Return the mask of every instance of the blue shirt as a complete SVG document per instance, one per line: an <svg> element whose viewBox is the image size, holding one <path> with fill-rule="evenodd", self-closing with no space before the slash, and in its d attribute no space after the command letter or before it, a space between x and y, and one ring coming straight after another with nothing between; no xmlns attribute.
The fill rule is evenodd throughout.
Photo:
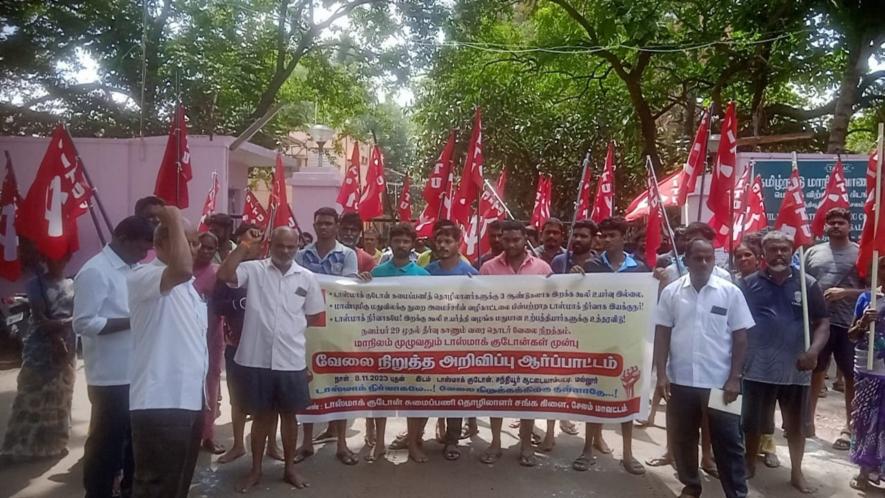
<svg viewBox="0 0 885 498"><path fill-rule="evenodd" d="M799 272L795 272L782 284L778 284L764 271L759 271L740 280L739 284L755 321L756 325L748 331L748 348L743 377L747 380L772 384L810 386L811 372L797 370L796 365L797 356L805 350L800 281ZM806 275L806 283L808 300L809 320L811 324L828 317L827 305L820 286L814 278Z"/></svg>
<svg viewBox="0 0 885 498"><path fill-rule="evenodd" d="M439 260L436 260L427 265L426 270L430 275L439 276L475 275L480 274L473 266L463 260L459 260L457 265L453 268L449 270L442 268Z"/></svg>
<svg viewBox="0 0 885 498"><path fill-rule="evenodd" d="M315 241L297 252L295 258L296 263L314 273L327 275L342 276L355 276L358 271L358 261L356 252L337 241L334 248L321 258L318 254Z"/></svg>
<svg viewBox="0 0 885 498"><path fill-rule="evenodd" d="M392 259L387 262L376 266L372 271L372 276L377 277L415 276L426 276L430 275L428 271L418 265L414 261L410 261L407 265L400 267L395 266Z"/></svg>
<svg viewBox="0 0 885 498"><path fill-rule="evenodd" d="M601 255L585 263L584 268L586 272L591 273L643 273L652 271L643 263L636 260L633 256L628 253L624 253L625 259L617 269L613 268L607 257L607 252L603 252Z"/></svg>

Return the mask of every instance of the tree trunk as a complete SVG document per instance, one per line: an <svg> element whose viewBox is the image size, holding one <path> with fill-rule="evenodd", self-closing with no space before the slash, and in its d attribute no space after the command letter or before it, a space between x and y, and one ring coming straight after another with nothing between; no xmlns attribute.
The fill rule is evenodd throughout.
<svg viewBox="0 0 885 498"><path fill-rule="evenodd" d="M868 60L872 47L869 46L870 38L866 33L860 33L848 42L848 57L836 101L833 118L831 122L830 133L827 149L827 153L835 154L843 151L845 146L849 123L854 111L854 107L859 97L858 88L861 78L868 70Z"/></svg>
<svg viewBox="0 0 885 498"><path fill-rule="evenodd" d="M642 155L651 157L652 163L656 170L660 169L661 163L656 144L657 132L655 119L649 105L642 92L640 81L641 76L632 77L624 80L627 87L633 107L639 121L641 134L643 141Z"/></svg>

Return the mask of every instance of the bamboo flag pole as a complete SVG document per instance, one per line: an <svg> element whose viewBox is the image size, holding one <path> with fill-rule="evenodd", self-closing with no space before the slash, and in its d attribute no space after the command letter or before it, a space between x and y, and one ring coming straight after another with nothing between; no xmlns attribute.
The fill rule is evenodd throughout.
<svg viewBox="0 0 885 498"><path fill-rule="evenodd" d="M576 199L574 206L574 211L567 244L566 249L566 259L565 270L568 271L571 267L571 261L573 252L572 245L574 230L574 226L577 220L578 211L581 201L581 195L584 187L583 182L590 163L591 155L591 151L588 149L582 162L582 166L580 178L578 183L578 187Z"/></svg>
<svg viewBox="0 0 885 498"><path fill-rule="evenodd" d="M872 309L876 309L877 303L878 273L878 266L879 254L877 241L879 237L885 235L877 233L879 225L881 213L881 206L883 163L883 142L885 142L885 123L880 122L878 126L877 154L875 196L874 201L873 239L874 247L872 260L870 304ZM870 324L868 340L867 369L872 370L873 368L875 353L874 349L875 341L875 321Z"/></svg>
<svg viewBox="0 0 885 498"><path fill-rule="evenodd" d="M658 201L660 207L663 220L664 220L670 242L673 249L674 259L679 276L682 277L683 273L682 266L680 262L680 256L675 241L675 236L665 209L658 187L658 182L650 156L646 155L646 164L647 174L652 178L652 182L654 186L654 194ZM649 220L651 213L651 204L649 201Z"/></svg>
<svg viewBox="0 0 885 498"><path fill-rule="evenodd" d="M805 255L804 246L800 245L799 249L800 269L800 285L802 308L802 314L805 350L810 349L811 342L810 337L810 331L809 314L807 293L806 272ZM792 171L798 171L798 165L797 152L792 152Z"/></svg>

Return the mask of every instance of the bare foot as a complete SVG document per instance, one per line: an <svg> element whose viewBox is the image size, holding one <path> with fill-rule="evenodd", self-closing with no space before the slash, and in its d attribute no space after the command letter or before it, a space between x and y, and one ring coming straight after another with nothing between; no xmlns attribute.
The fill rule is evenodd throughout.
<svg viewBox="0 0 885 498"><path fill-rule="evenodd" d="M603 438L600 436L594 438L593 447L603 454L611 454L612 452L611 448L607 444Z"/></svg>
<svg viewBox="0 0 885 498"><path fill-rule="evenodd" d="M417 444L413 445L410 445L408 450L409 458L417 463L425 463L429 460L421 445Z"/></svg>
<svg viewBox="0 0 885 498"><path fill-rule="evenodd" d="M253 472L255 471L249 473L246 477L239 481L236 486L236 490L240 493L244 493L248 492L251 488L259 484L262 474L259 472Z"/></svg>
<svg viewBox="0 0 885 498"><path fill-rule="evenodd" d="M803 474L799 473L798 475L793 475L791 478L791 485L800 492L804 494L810 494L814 492L815 488L811 487L805 479Z"/></svg>
<svg viewBox="0 0 885 498"><path fill-rule="evenodd" d="M314 455L314 451L312 447L310 448L306 448L302 447L297 450L294 459L294 463L296 464L300 463Z"/></svg>
<svg viewBox="0 0 885 498"><path fill-rule="evenodd" d="M484 451L480 457L480 462L487 464L492 464L498 461L501 457L503 453L499 446L491 446L486 450Z"/></svg>
<svg viewBox="0 0 885 498"><path fill-rule="evenodd" d="M283 461L284 459L282 451L277 445L272 445L267 448L266 453L268 457L278 461Z"/></svg>
<svg viewBox="0 0 885 498"><path fill-rule="evenodd" d="M229 463L238 459L246 454L245 448L241 446L234 446L224 454L219 457L217 461L221 464Z"/></svg>
<svg viewBox="0 0 885 498"><path fill-rule="evenodd" d="M297 489L301 489L311 486L302 476L293 470L295 469L285 470L284 474L283 481L292 485Z"/></svg>
<svg viewBox="0 0 885 498"><path fill-rule="evenodd" d="M552 452L555 446L555 440L552 434L545 437L541 445L539 445L538 450L542 452L548 452L546 453Z"/></svg>

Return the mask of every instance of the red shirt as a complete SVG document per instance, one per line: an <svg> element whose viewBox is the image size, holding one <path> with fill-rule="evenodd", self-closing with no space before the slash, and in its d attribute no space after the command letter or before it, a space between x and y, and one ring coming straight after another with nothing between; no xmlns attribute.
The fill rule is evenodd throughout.
<svg viewBox="0 0 885 498"><path fill-rule="evenodd" d="M360 273L365 272L370 272L376 265L376 261L374 257L361 248L356 248L357 257L358 261L358 270Z"/></svg>
<svg viewBox="0 0 885 498"><path fill-rule="evenodd" d="M514 272L512 267L507 261L505 252L484 263L480 270L480 275L547 275L553 272L551 267L542 259L527 252L526 257L522 263L518 271Z"/></svg>

